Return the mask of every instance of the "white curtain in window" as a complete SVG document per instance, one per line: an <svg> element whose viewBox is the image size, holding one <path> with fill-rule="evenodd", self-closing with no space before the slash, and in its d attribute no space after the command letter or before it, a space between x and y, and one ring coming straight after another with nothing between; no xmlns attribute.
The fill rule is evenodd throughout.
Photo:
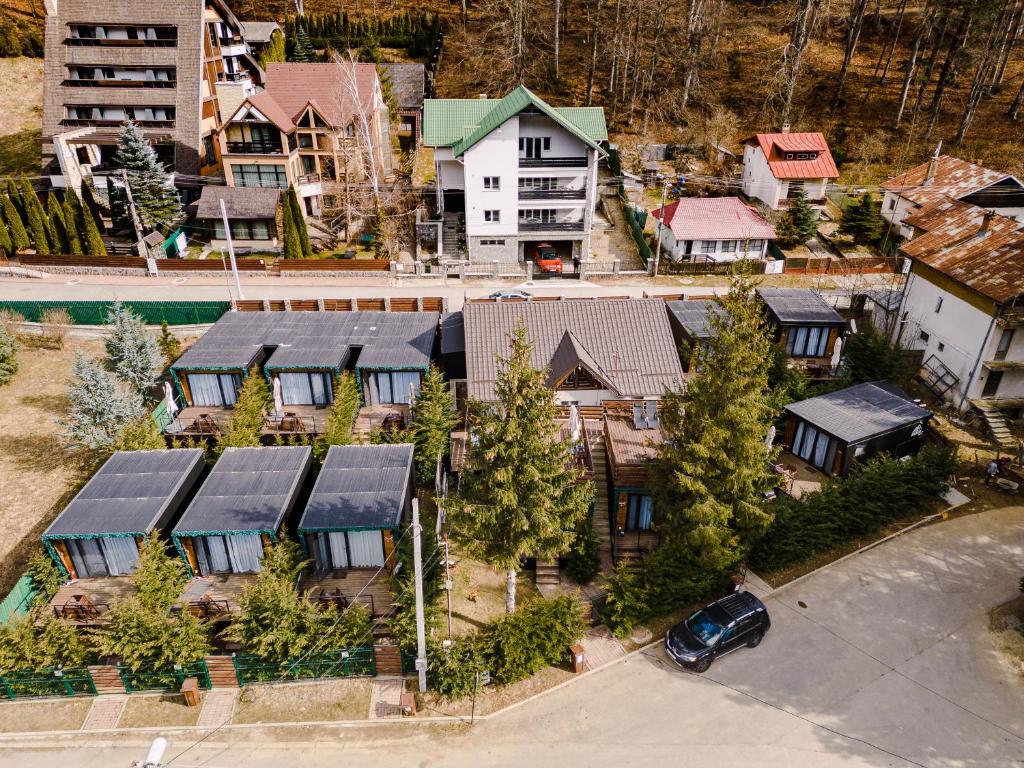
<svg viewBox="0 0 1024 768"><path fill-rule="evenodd" d="M814 464L819 468L824 468L829 441L828 435L824 433L819 433L816 443L814 458Z"/></svg>
<svg viewBox="0 0 1024 768"><path fill-rule="evenodd" d="M799 421L797 425L791 447L793 453L799 456L800 447L805 425L803 421Z"/></svg>
<svg viewBox="0 0 1024 768"><path fill-rule="evenodd" d="M378 529L371 531L351 531L347 533L351 567L379 567L384 565L382 534Z"/></svg>
<svg viewBox="0 0 1024 768"><path fill-rule="evenodd" d="M256 572L260 570L263 551L261 536L257 534L249 534L245 535L233 535L225 536L228 554L231 565L231 570L236 573Z"/></svg>
<svg viewBox="0 0 1024 768"><path fill-rule="evenodd" d="M202 575L208 575L212 573L225 573L231 571L225 540L223 536L208 536L201 539L203 547L197 547L197 554L200 549L206 550L206 563L204 571L203 559L199 563Z"/></svg>
<svg viewBox="0 0 1024 768"><path fill-rule="evenodd" d="M420 380L420 376L418 372L396 372L392 374L394 403L411 403L410 392L412 392L413 398L419 395Z"/></svg>
<svg viewBox="0 0 1024 768"><path fill-rule="evenodd" d="M325 405L331 403L331 387L329 378L326 374L314 373L309 375L312 393L312 403L319 405Z"/></svg>
<svg viewBox="0 0 1024 768"><path fill-rule="evenodd" d="M343 569L349 567L344 532L330 532L320 535L325 536L329 539L329 547L331 555L331 566L335 569Z"/></svg>
<svg viewBox="0 0 1024 768"><path fill-rule="evenodd" d="M645 495L641 497L640 504L640 512L638 526L639 530L650 530L652 522L652 502L650 497Z"/></svg>
<svg viewBox="0 0 1024 768"><path fill-rule="evenodd" d="M241 377L237 374L222 374L219 376L223 400L225 405L234 405L237 401L237 397L238 391L241 386Z"/></svg>
<svg viewBox="0 0 1024 768"><path fill-rule="evenodd" d="M799 446L796 454L807 461L810 461L814 448L816 438L818 433L817 429L807 424L804 430L803 441Z"/></svg>
<svg viewBox="0 0 1024 768"><path fill-rule="evenodd" d="M371 374L371 378L376 381L377 397L377 401L373 404L383 404L396 402L392 398L391 376L388 372Z"/></svg>
<svg viewBox="0 0 1024 768"><path fill-rule="evenodd" d="M196 374L188 374L188 382L192 397L192 401L195 406L221 406L225 405L218 374Z"/></svg>
<svg viewBox="0 0 1024 768"><path fill-rule="evenodd" d="M138 547L133 537L103 537L100 541L109 574L113 576L130 574L137 566L139 558Z"/></svg>
<svg viewBox="0 0 1024 768"><path fill-rule="evenodd" d="M799 327L790 331L791 335L791 343L788 351L792 354L798 355L803 355L805 350L808 331L808 327Z"/></svg>
<svg viewBox="0 0 1024 768"><path fill-rule="evenodd" d="M812 327L808 329L808 337L806 350L806 354L810 356L818 355L819 339L823 329L819 327Z"/></svg>
<svg viewBox="0 0 1024 768"><path fill-rule="evenodd" d="M280 373L278 377L281 382L282 400L285 405L308 405L314 402L310 384L310 375L304 373Z"/></svg>

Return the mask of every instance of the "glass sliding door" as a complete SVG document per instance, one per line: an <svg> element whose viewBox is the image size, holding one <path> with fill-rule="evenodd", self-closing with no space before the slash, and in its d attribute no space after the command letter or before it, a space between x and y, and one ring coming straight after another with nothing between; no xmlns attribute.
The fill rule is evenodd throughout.
<svg viewBox="0 0 1024 768"><path fill-rule="evenodd" d="M420 388L420 373L416 371L375 371L368 374L369 399L371 405L392 404L409 404L412 398L418 396Z"/></svg>
<svg viewBox="0 0 1024 768"><path fill-rule="evenodd" d="M330 373L322 372L305 372L278 373L278 379L281 385L282 401L284 405L329 405L333 400L333 393Z"/></svg>
<svg viewBox="0 0 1024 768"><path fill-rule="evenodd" d="M234 405L237 400L237 393L241 386L241 376L235 373L223 374L210 374L188 373L187 380L193 406L201 407L220 407Z"/></svg>

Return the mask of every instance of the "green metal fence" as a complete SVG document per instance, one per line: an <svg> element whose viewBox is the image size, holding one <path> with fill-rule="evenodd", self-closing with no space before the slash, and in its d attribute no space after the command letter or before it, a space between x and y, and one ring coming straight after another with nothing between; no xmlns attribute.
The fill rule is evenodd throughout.
<svg viewBox="0 0 1024 768"><path fill-rule="evenodd" d="M0 677L0 683L8 699L31 697L60 696L71 696L83 694L96 694L96 689L88 668L66 668L54 667L35 670L25 670L3 673Z"/></svg>
<svg viewBox="0 0 1024 768"><path fill-rule="evenodd" d="M5 623L11 619L26 615L33 599L37 592L30 577L26 574L22 576L0 604L0 623Z"/></svg>
<svg viewBox="0 0 1024 768"><path fill-rule="evenodd" d="M230 310L230 302L204 301L125 301L121 304L143 319L147 324L156 325L164 321L171 325L206 324L215 322L226 312ZM39 322L43 313L48 309L59 308L67 309L75 325L103 325L107 323L107 316L113 305L113 301L64 301L54 300L26 301L8 300L0 302L0 310L8 309L18 313L28 321Z"/></svg>
<svg viewBox="0 0 1024 768"><path fill-rule="evenodd" d="M253 655L235 655L233 659L239 685L263 682L279 682L342 677L363 677L376 675L376 659L373 647L361 647L324 653L282 662L272 662Z"/></svg>
<svg viewBox="0 0 1024 768"><path fill-rule="evenodd" d="M185 679L192 677L197 677L200 688L208 690L211 686L209 674L204 659L189 664L169 666L163 669L131 671L119 665L118 670L127 692L170 690L179 690Z"/></svg>

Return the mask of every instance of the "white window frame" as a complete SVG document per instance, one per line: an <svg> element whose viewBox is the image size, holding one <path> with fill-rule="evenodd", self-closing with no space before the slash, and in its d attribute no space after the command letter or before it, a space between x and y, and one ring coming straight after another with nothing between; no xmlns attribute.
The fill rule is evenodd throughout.
<svg viewBox="0 0 1024 768"><path fill-rule="evenodd" d="M483 179L483 188L487 191L500 191L500 177L496 176L485 176Z"/></svg>
<svg viewBox="0 0 1024 768"><path fill-rule="evenodd" d="M501 220L500 215L500 209L485 209L483 212L483 221L489 223L500 223Z"/></svg>

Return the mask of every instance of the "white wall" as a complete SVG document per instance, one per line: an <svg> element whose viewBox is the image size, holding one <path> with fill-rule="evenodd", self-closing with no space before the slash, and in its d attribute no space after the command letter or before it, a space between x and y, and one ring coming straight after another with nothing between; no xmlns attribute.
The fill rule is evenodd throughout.
<svg viewBox="0 0 1024 768"><path fill-rule="evenodd" d="M778 202L782 195L781 191L782 185L774 176L771 171L764 154L759 146L755 144L747 144L744 149L742 182L744 193L750 197L760 199L772 209L778 209Z"/></svg>
<svg viewBox="0 0 1024 768"><path fill-rule="evenodd" d="M915 204L897 194L887 190L883 195L881 207L881 213L884 220L898 226L898 232L904 239L910 239L914 233L913 228L901 224L907 215L917 208Z"/></svg>
<svg viewBox="0 0 1024 768"><path fill-rule="evenodd" d="M511 119L517 121L519 135L525 137L549 137L551 141L550 149L543 152L541 156L554 157L579 157L587 154L587 144L566 130L546 116L536 115L523 115Z"/></svg>
<svg viewBox="0 0 1024 768"><path fill-rule="evenodd" d="M751 245L751 241L738 241L736 246L737 250L729 253L724 252L724 240L713 241L713 251L705 252L702 247L705 241L698 240L692 241L691 254L686 256L686 241L676 239L670 227L664 225L661 232L662 247L675 262L687 258L694 260L700 260L706 256L717 262L724 262L745 259L760 259L765 257L767 250L768 240L760 240L762 246L743 250L744 245Z"/></svg>
<svg viewBox="0 0 1024 768"><path fill-rule="evenodd" d="M518 155L519 117L512 117L464 153L463 158L464 164L466 199L466 232L469 237L515 236L517 232L518 204ZM500 189L495 191L483 189L484 176L495 176L500 178ZM483 218L483 210L500 210L500 223L485 222Z"/></svg>
<svg viewBox="0 0 1024 768"><path fill-rule="evenodd" d="M583 406L597 406L602 404L604 400L615 399L620 399L617 393L607 390L556 390L555 395L556 401L561 404L567 404L572 402L576 402Z"/></svg>

